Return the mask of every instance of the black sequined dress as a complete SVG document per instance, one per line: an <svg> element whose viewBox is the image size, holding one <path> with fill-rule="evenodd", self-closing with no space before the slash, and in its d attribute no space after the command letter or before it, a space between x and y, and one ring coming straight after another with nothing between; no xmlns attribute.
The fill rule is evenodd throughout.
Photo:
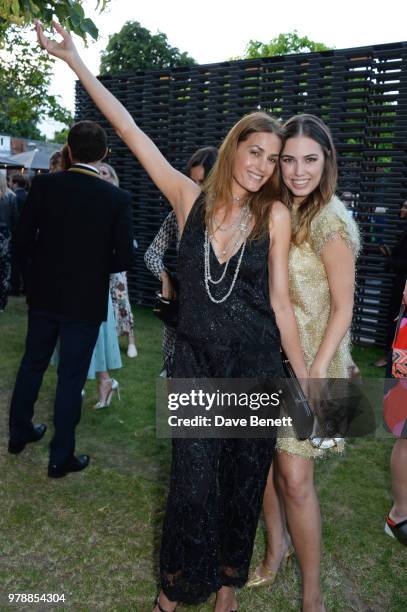
<svg viewBox="0 0 407 612"><path fill-rule="evenodd" d="M161 584L166 596L173 601L196 604L205 600L223 585L241 587L247 579L262 499L275 445L274 439L174 439L170 488L164 525L160 559ZM280 353L280 336L270 304L268 289L268 239L248 242L234 288L229 298L221 304L213 303L208 297L204 281L204 241L203 200L201 196L196 202L188 218L179 247L178 274L180 285L180 312L175 354L173 378L267 378L283 376ZM239 256L240 250L231 260L224 281L212 289L212 295L222 297L230 286ZM222 274L223 268L211 250L211 275L216 279Z"/></svg>

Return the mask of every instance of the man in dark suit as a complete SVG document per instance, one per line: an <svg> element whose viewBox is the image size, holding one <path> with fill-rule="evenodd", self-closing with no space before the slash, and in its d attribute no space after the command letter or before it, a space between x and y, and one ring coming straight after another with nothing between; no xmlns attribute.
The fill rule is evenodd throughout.
<svg viewBox="0 0 407 612"><path fill-rule="evenodd" d="M27 300L29 306L27 335L25 352L18 372L10 407L10 435L8 449L13 454L21 453L27 443L39 441L47 430L45 424L33 425L32 419L44 372L47 368L58 338L60 339L60 358L54 410L54 435L50 445L49 477L58 477L87 468L89 461L88 455L75 456L75 429L81 417L81 396L101 322L107 318L109 273L130 269L132 256L131 199L128 193L99 178L98 165L107 153L106 133L98 124L90 121L83 121L74 125L68 134L68 146L73 166L67 171L35 177L21 217L17 235L17 248L22 258L30 260Z"/></svg>

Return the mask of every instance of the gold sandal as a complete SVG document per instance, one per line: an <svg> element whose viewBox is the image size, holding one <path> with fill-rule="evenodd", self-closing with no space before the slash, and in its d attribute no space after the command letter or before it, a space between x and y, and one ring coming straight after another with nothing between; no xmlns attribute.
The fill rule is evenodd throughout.
<svg viewBox="0 0 407 612"><path fill-rule="evenodd" d="M248 588L252 588L262 586L271 586L274 582L276 578L278 571L284 570L288 568L291 563L293 559L294 552L294 548L290 545L277 571L274 571L269 568L265 567L263 563L255 569L253 574L246 585Z"/></svg>

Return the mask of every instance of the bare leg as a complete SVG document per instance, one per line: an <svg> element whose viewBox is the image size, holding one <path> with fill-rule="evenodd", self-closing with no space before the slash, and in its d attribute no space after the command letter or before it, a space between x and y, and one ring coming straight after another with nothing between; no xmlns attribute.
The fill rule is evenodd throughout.
<svg viewBox="0 0 407 612"><path fill-rule="evenodd" d="M98 379L99 401L104 402L108 394L111 390L112 386L112 380L108 371L107 371L97 373Z"/></svg>
<svg viewBox="0 0 407 612"><path fill-rule="evenodd" d="M302 576L303 612L318 612L325 610L322 600L320 586L321 527L320 509L313 478L314 464L312 459L289 454L284 452L280 452L277 459L278 465L278 485L283 497L288 525L300 566Z"/></svg>
<svg viewBox="0 0 407 612"><path fill-rule="evenodd" d="M398 439L394 445L391 458L391 468L392 488L394 503L392 508L389 514L391 519L398 523L407 519L407 439Z"/></svg>
<svg viewBox="0 0 407 612"><path fill-rule="evenodd" d="M135 340L134 333L133 331L128 334L128 345L132 345L131 344L135 345Z"/></svg>
<svg viewBox="0 0 407 612"><path fill-rule="evenodd" d="M99 382L101 383L105 381L109 381L111 380L110 375L108 371L104 371L102 372L98 372L97 374Z"/></svg>
<svg viewBox="0 0 407 612"><path fill-rule="evenodd" d="M277 489L277 485L276 478L278 470L277 452L274 461L269 473L263 501L263 511L267 533L267 549L263 565L265 569L273 572L277 571L290 545L290 537L287 531L285 512L281 497ZM261 567L259 573L261 574Z"/></svg>
<svg viewBox="0 0 407 612"><path fill-rule="evenodd" d="M225 586L223 586L217 593L216 601L215 605L214 612L229 612L237 610L237 602L235 592L233 588Z"/></svg>
<svg viewBox="0 0 407 612"><path fill-rule="evenodd" d="M166 596L163 591L161 591L158 598L159 603L161 608L167 612L172 612L176 609L177 605L177 602L170 601ZM160 612L158 605L156 605L153 610L153 612Z"/></svg>

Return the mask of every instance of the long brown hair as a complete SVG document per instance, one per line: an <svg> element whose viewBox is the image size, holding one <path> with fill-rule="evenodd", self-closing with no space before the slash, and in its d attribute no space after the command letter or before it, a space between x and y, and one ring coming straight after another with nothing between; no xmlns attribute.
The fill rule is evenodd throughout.
<svg viewBox="0 0 407 612"><path fill-rule="evenodd" d="M297 246L309 238L311 222L318 213L332 198L336 189L338 172L335 148L329 128L322 120L312 114L303 114L292 117L284 124L283 151L286 142L291 138L302 136L308 137L320 145L324 154L324 166L320 182L316 189L306 197L297 210L293 220L293 233L292 240ZM281 199L291 210L293 202L293 196L281 178Z"/></svg>
<svg viewBox="0 0 407 612"><path fill-rule="evenodd" d="M207 227L213 227L213 220L220 205L229 202L232 208L232 195L233 172L235 157L239 143L243 142L253 133L271 133L282 139L282 126L278 120L264 112L254 112L244 117L234 125L228 133L219 150L218 158L213 167L203 186L206 204L205 209L205 222ZM268 232L270 211L273 203L279 196L279 170L277 164L272 176L261 188L258 192L251 194L247 201L248 206L254 219L254 226L250 235L251 239L259 238Z"/></svg>
<svg viewBox="0 0 407 612"><path fill-rule="evenodd" d="M61 151L61 170L65 171L69 170L69 169L72 165L71 157L70 156L68 146L69 145L65 144Z"/></svg>

